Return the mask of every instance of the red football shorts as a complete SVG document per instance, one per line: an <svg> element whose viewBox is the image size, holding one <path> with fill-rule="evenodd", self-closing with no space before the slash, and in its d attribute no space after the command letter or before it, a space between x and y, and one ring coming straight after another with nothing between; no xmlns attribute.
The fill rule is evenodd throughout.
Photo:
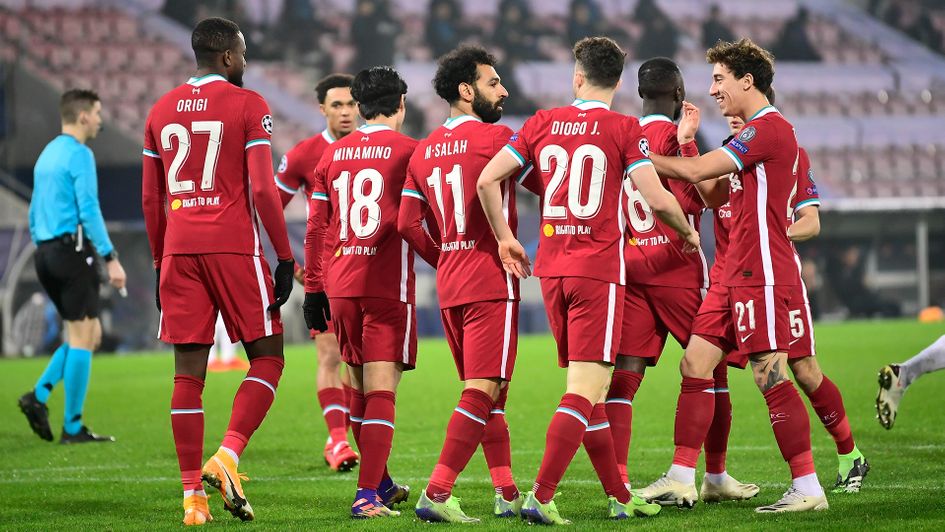
<svg viewBox="0 0 945 532"><path fill-rule="evenodd" d="M620 355L633 356L647 359L647 365L653 366L657 364L665 345L668 334L671 334L684 349L688 343L693 322L703 301L703 289L639 285L626 285L626 292L620 345L618 351Z"/></svg>
<svg viewBox="0 0 945 532"><path fill-rule="evenodd" d="M511 380L517 349L517 340L519 305L518 301L504 300L493 300L465 304L440 310L447 341L450 347L461 380L491 378Z"/></svg>
<svg viewBox="0 0 945 532"><path fill-rule="evenodd" d="M558 348L558 362L560 367L567 367L570 361L589 361L613 364L620 341L625 287L617 284L583 277L549 277L540 279L543 297L550 327Z"/></svg>
<svg viewBox="0 0 945 532"><path fill-rule="evenodd" d="M790 299L787 316L789 330L788 353L788 359L798 359L816 355L811 313L806 288L802 283L798 285L786 287L790 293ZM743 369L748 365L748 357L738 351L729 354L727 361L729 365Z"/></svg>
<svg viewBox="0 0 945 532"><path fill-rule="evenodd" d="M350 366L359 366L371 362L398 362L403 364L405 370L414 369L416 362L416 318L413 305L394 300L368 297L348 298L330 298L331 313L343 360Z"/></svg>
<svg viewBox="0 0 945 532"><path fill-rule="evenodd" d="M705 301L696 317L692 333L706 339L727 353L737 350L745 356L757 353L772 352L788 352L791 338L789 320L791 297L798 287L780 286L746 286L710 288Z"/></svg>
<svg viewBox="0 0 945 532"><path fill-rule="evenodd" d="M222 316L230 340L248 342L284 332L279 311L270 312L266 309L274 300L272 279L265 257L223 253L199 255L170 255L163 258L161 263L160 296L162 309L159 339L174 344L194 343L199 344L214 344L214 328L218 311Z"/></svg>

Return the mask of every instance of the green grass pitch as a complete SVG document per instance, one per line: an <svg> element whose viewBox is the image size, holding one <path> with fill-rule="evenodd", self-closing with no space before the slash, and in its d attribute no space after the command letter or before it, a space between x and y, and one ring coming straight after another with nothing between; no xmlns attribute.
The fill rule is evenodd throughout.
<svg viewBox="0 0 945 532"><path fill-rule="evenodd" d="M787 486L790 472L777 451L764 404L748 373L734 370L729 377L735 416L728 456L728 471L740 480L758 483L763 489L755 501L708 506L700 504L690 511L667 508L654 519L607 522L606 502L586 455L581 449L559 488L558 507L580 529L638 528L655 530L708 529L945 529L945 410L942 406L945 372L922 378L908 391L894 430L887 432L873 419L877 371L884 363L904 360L942 334L943 326L899 321L838 324L818 326L817 346L821 365L841 389L858 445L874 468L859 495L828 495L831 507L825 512L774 517L753 514L755 503L776 501ZM0 404L0 530L86 530L175 529L181 527L180 486L168 414L173 370L172 355L164 353L138 356L102 356L95 359L85 419L94 430L117 435L118 443L69 447L43 442L33 435L15 405L17 397L34 383L47 359L0 361L3 383ZM242 524L223 511L218 494L210 502L216 520L208 527L241 527L270 530L415 529L432 526L415 520L411 509L437 459L447 421L461 390L446 344L438 339L419 343L419 369L404 376L398 395L396 433L390 468L395 478L410 485L413 492L401 518L376 522L354 522L347 517L358 473L334 474L324 464L320 454L327 433L316 404L313 347L291 346L276 402L242 458L242 468L252 480L244 486L256 512L256 522ZM530 488L543 451L545 429L563 389L565 372L557 368L551 337L523 337L506 412L512 436L513 468L520 489ZM650 370L636 398L630 470L633 483L640 487L658 477L669 465L672 449L673 417L678 389L678 347L673 344L658 367ZM491 518L492 490L484 460L478 452L460 478L455 490L468 514L483 517L482 529L519 529L525 524ZM211 374L203 396L207 423L205 454L214 451L224 432L234 391L243 376L236 374ZM819 478L826 487L833 484L837 470L834 443L812 415L812 438ZM58 387L50 402L54 431L58 436L62 413L62 391Z"/></svg>

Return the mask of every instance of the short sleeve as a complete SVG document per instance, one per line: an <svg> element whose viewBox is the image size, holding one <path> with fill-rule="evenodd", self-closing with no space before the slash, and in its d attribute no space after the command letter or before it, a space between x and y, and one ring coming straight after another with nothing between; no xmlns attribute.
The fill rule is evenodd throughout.
<svg viewBox="0 0 945 532"><path fill-rule="evenodd" d="M300 163L301 155L297 146L285 154L280 161L275 178L275 184L281 190L289 194L294 194L298 192L303 184L303 171L300 167Z"/></svg>
<svg viewBox="0 0 945 532"><path fill-rule="evenodd" d="M770 159L774 156L778 146L778 133L773 124L766 120L756 120L750 122L733 138L721 149L733 160L739 170Z"/></svg>
<svg viewBox="0 0 945 532"><path fill-rule="evenodd" d="M330 200L328 192L327 177L331 161L331 150L325 150L319 162L316 167L314 179L312 185L312 189L311 200L319 200L329 202Z"/></svg>
<svg viewBox="0 0 945 532"><path fill-rule="evenodd" d="M811 206L820 206L821 204L816 184L814 178L808 154L803 148L799 148L799 152L797 182L797 188L794 203L794 210L796 211L804 207Z"/></svg>
<svg viewBox="0 0 945 532"><path fill-rule="evenodd" d="M649 142L637 120L628 116L623 126L624 138L623 145L620 147L626 175L639 168L648 165L652 165L649 156L650 151Z"/></svg>
<svg viewBox="0 0 945 532"><path fill-rule="evenodd" d="M514 157L518 162L519 166L526 167L534 158L529 141L530 134L534 129L535 123L539 115L535 115L527 120L518 131L512 134L508 139L507 143L502 149Z"/></svg>
<svg viewBox="0 0 945 532"><path fill-rule="evenodd" d="M153 136L151 128L151 116L149 115L147 119L144 132L143 151L143 155L154 158L160 158L157 144Z"/></svg>
<svg viewBox="0 0 945 532"><path fill-rule="evenodd" d="M254 146L261 145L271 146L271 137L273 129L273 120L268 106L264 99L258 94L254 92L249 92L246 101L244 109L244 115L245 135L246 143L245 148L250 148Z"/></svg>

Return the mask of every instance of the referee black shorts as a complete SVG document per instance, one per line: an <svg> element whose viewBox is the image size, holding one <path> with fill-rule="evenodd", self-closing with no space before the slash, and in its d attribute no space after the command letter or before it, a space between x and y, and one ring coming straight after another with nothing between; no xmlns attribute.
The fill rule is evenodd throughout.
<svg viewBox="0 0 945 532"><path fill-rule="evenodd" d="M96 268L94 251L90 243L86 241L82 251L76 251L74 239L69 234L64 237L39 243L37 249L34 262L39 281L56 307L62 319L70 321L77 321L87 318L95 318L99 317L100 303L99 293L100 279Z"/></svg>

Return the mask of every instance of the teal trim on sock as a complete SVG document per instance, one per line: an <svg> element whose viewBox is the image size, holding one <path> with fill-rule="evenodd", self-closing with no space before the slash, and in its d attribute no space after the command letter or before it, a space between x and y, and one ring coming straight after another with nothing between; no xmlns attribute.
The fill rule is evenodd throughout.
<svg viewBox="0 0 945 532"><path fill-rule="evenodd" d="M63 343L53 354L44 371L37 382L34 389L35 395L40 402L45 404L53 388L63 379L65 363L69 349L68 343Z"/></svg>
<svg viewBox="0 0 945 532"><path fill-rule="evenodd" d="M92 355L91 351L72 347L68 352L65 363L64 377L65 403L64 430L69 434L75 434L80 431L82 424L82 414L90 376L91 359Z"/></svg>

